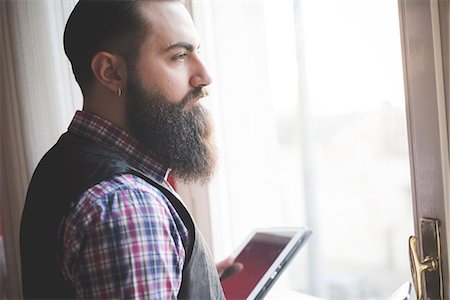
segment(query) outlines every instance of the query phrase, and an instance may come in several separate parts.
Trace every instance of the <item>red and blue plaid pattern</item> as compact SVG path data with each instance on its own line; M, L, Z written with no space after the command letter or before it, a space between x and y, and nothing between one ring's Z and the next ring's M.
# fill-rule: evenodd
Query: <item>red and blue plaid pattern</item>
M92 299L130 299L176 299L181 283L182 272L185 255L184 245L188 243L188 233L175 209L162 193L139 177L125 174L98 184L84 192L76 206L72 208L69 215L60 231L64 242L61 264L64 276L75 285L77 298ZM83 112L77 112L69 128L70 131L104 145L117 152L121 153L128 163L159 183L163 183L167 169L158 164L132 136L113 124L97 116Z

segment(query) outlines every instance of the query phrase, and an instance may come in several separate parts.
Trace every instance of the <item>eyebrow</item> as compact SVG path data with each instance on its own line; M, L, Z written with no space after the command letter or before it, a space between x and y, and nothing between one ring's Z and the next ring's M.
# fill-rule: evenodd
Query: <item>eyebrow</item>
M165 49L164 48L164 52L167 52L174 49L179 48L183 48L190 52L193 52L194 50L194 46L192 44L185 42L178 42L176 43L171 45ZM198 49L200 48L200 44L197 48Z

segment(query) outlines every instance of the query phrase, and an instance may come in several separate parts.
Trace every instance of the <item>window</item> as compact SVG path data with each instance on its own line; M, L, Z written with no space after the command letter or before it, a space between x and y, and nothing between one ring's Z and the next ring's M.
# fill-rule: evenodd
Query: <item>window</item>
M254 227L307 225L314 232L308 245L298 256L277 284L278 292L292 290L323 297L342 298L385 297L410 278L407 251L407 238L413 231L410 181L397 2L393 1L330 0L270 1L193 1L194 17L202 38L205 59L215 79L210 91L212 96L205 103L213 113L220 156L220 165L215 181L209 186L214 253L219 258L230 254Z

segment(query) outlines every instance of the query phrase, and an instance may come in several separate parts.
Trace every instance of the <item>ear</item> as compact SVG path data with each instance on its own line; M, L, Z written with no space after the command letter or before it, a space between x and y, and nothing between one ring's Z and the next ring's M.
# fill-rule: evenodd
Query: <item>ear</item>
M94 75L99 84L113 93L117 94L120 89L122 92L126 84L126 79L127 73L126 64L123 58L118 55L113 54L105 51L102 51L95 54L91 61L91 68Z

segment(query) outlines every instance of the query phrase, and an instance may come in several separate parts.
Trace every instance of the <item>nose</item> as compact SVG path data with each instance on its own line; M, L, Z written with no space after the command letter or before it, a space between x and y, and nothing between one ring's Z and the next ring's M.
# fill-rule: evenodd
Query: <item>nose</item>
M212 78L209 73L201 59L197 56L195 67L193 74L190 79L190 85L195 88L198 87L208 86L212 82Z

